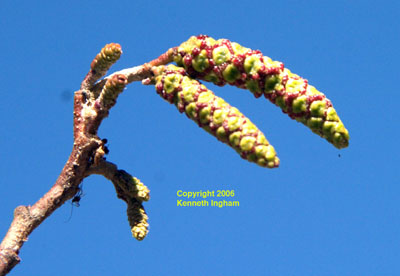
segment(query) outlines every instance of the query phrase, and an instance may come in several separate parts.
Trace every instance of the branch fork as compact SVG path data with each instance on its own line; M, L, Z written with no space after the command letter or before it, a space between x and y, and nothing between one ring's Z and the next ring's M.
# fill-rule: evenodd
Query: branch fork
M143 80L152 76L152 64L160 64L169 60L168 53L149 63L117 72L101 80L110 68L119 58L122 52L119 44L112 43L105 46L92 62L90 70L82 82L80 90L76 91L74 97L74 140L73 149L67 161L56 182L48 192L32 206L18 206L14 212L14 217L10 227L0 246L0 276L5 275L20 262L19 251L34 229L38 226L59 207L72 198L79 192L79 186L83 179L93 174L103 175L113 183L118 197L127 203L127 213L132 235L138 240L143 240L148 232L148 218L141 202L150 200L150 191L143 183L123 170L119 170L113 163L106 161L105 156L107 151L104 140L98 137L97 132L101 123L108 115L110 110L115 104L118 96L124 89L128 83Z

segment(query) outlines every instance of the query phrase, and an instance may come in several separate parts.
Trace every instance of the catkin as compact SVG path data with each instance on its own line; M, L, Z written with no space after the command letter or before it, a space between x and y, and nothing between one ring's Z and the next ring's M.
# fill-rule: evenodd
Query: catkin
M273 103L278 106L293 119L304 124L317 134L324 138L338 148L347 147L349 142L349 132L344 126L332 105L331 101L314 87L308 84L308 81L293 73L284 67L283 63L275 61L263 55L260 51L247 48L226 39L215 40L205 35L192 37L178 47L174 59L178 66L184 67L189 76L211 82L220 86L228 84L251 91L257 98L263 95Z
M236 108L231 106L204 86L197 81L187 76L184 69L171 65L158 67L154 70L155 78L154 80L157 93L169 102L175 104L179 111L184 113L201 127L221 141L229 145L245 159L255 163L263 167L273 168L279 166L279 160L273 147L269 143L262 132L247 118Z

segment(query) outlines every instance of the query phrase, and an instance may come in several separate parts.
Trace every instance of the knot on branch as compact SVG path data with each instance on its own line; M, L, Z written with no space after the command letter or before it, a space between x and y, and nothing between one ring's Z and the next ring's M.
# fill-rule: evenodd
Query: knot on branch
M30 214L29 207L21 205L21 206L16 207L14 211L14 217L20 219L25 220L29 218L30 218Z

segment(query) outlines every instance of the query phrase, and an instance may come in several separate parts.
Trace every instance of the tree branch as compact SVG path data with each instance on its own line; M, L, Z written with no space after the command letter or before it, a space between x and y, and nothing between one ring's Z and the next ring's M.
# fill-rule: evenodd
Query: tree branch
M104 76L113 63L117 61L122 52L119 44L107 44L92 62L90 71L82 82L80 90L74 93L74 143L72 151L56 182L50 190L32 206L18 206L14 212L14 217L10 227L0 246L0 276L5 275L13 269L20 261L18 254L21 248L35 228L37 227L58 208L73 197L79 190L79 186L84 178L92 174L100 174L111 180L115 187L118 197L124 200L128 206L128 219L130 223L133 236L139 240L143 239L148 231L147 216L142 205L142 201L147 201L149 197L149 190L140 181L124 171L118 169L115 165L104 160L105 148L104 142L96 135L102 120L108 116L109 111L115 103L118 96L127 84L136 81L140 81L152 76L151 66L171 61L171 50L150 63L116 72L101 81L97 81Z
M236 150L242 157L263 167L275 168L280 164L274 149L254 124L236 109L215 95L195 79L200 79L222 86L226 84L249 90L257 98L263 95L293 119L305 125L339 149L349 146L349 134L329 100L306 80L286 69L283 64L262 55L260 51L248 49L226 39L216 40L203 35L191 38L177 47L170 49L159 57L145 64L116 72L101 80L110 68L119 58L122 53L120 45L115 43L107 44L91 63L90 69L74 97L74 142L71 154L55 184L47 193L32 206L20 206L15 209L14 218L8 231L0 246L0 276L5 275L20 262L19 251L34 229L38 226L59 207L81 190L79 186L84 178L92 174L100 174L113 182L118 197L127 203L127 213L133 237L141 241L148 232L147 216L141 203L150 199L148 188L136 178L106 160L104 156L107 151L106 142L98 137L97 133L103 119L107 117L110 109L114 106L119 95L129 83L140 80L144 84L155 84L156 92L207 131ZM177 66L163 66L175 60Z
M95 139L80 139L74 146L70 157L53 187L40 199L32 206L20 206L15 209L13 221L5 237L0 245L0 275L6 275L14 266L20 262L18 255L20 249L31 233L37 227L49 216L66 201L72 198L78 190L78 186L83 181L85 169L87 167L88 161L94 150L99 146Z

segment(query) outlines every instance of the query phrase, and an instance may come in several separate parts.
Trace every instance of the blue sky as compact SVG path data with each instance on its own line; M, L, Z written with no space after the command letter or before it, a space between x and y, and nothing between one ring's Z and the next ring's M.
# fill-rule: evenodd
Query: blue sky
M72 210L72 204L67 203L35 230L21 250L22 261L10 275L368 275L400 275L400 190L398 137L399 133L398 72L400 41L399 4L394 1L312 1L204 1L185 1L121 1L113 3L106 1L37 1L2 1L0 9L1 103L0 168L1 176L0 233L4 237L12 218L15 206L33 204L52 186L69 155L72 145L72 95L89 69L91 60L106 43L119 42L125 52L110 72L142 64L194 35L206 34L216 38L226 38L262 52L308 80L331 99L339 115L350 132L350 147L340 151L282 113L279 109L263 98L255 99L249 92L232 87L207 86L250 118L266 135L277 151L282 163L278 169L268 170L242 160L234 151L206 133L156 94L154 88L135 83L128 86L100 128L99 135L109 141L109 160L142 180L151 189L151 200L145 204L151 228L148 237L141 243L132 238L127 220L125 203L117 199L112 184L98 175L84 179L81 206ZM177 191L221 190L234 190L241 207L222 208L177 207Z

